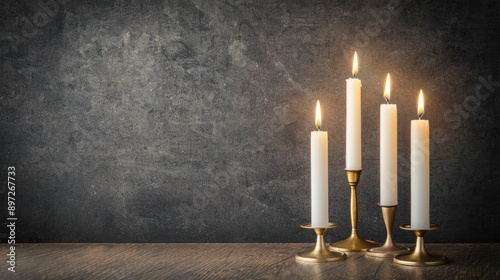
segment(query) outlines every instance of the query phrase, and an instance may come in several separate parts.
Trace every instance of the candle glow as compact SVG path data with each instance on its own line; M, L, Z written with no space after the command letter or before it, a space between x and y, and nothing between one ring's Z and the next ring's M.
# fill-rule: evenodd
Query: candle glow
M316 113L315 124L318 130L320 130L322 125L321 114L320 104L319 100L317 100L316 109Z
M424 113L424 100L423 91L421 90L419 94L418 103L418 116L420 120Z
M354 53L353 63L352 74L354 78L358 72L358 61L357 52Z
M390 74L388 73L387 75L385 87L384 94L384 98L385 98L387 103L389 104L390 102L390 89L391 91L390 84Z

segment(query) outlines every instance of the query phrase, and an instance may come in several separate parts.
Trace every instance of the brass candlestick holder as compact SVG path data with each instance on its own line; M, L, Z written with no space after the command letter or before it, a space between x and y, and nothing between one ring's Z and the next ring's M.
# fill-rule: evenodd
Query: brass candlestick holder
M349 252L354 252L365 251L370 248L377 247L379 246L379 243L373 241L365 240L359 237L357 233L357 199L356 188L358 184L360 178L361 170L346 170L347 177L350 187L351 185L351 204L350 202L351 218L352 232L349 238L330 244L330 248L342 251Z
M441 255L432 255L427 252L424 241L424 236L428 230L436 230L439 226L435 224L431 224L429 229L412 229L409 224L406 224L399 227L404 230L410 230L414 232L416 236L416 244L413 252L406 254L401 254L394 257L393 261L398 264L410 266L435 266L444 264L448 262L447 258Z
M337 226L335 223L329 222L328 228L312 228L311 224L307 223L301 224L302 228L310 229L314 229L317 235L317 238L315 248L311 251L298 253L295 258L298 261L313 263L318 263L327 262L338 261L346 259L346 254L342 252L335 252L328 250L324 241L324 235L325 231L329 228L333 228Z
M396 211L397 205L389 206L380 205L380 202L378 205L381 207L385 226L386 227L387 235L385 243L382 246L368 249L366 255L374 257L392 257L399 254L405 253L410 251L410 249L406 247L400 247L394 244L392 237L392 229Z

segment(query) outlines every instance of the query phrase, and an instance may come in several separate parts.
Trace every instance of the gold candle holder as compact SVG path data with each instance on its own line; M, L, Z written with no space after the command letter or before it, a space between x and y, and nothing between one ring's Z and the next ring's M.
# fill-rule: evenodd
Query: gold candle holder
M317 234L317 238L315 247L312 251L302 252L298 253L295 258L298 261L313 263L318 263L327 262L338 261L346 259L346 254L342 252L329 251L324 241L324 235L325 231L329 228L333 228L337 226L335 223L329 222L328 228L313 228L310 223L301 224L302 228L310 229L314 229L315 233Z
M432 255L427 252L424 241L424 236L428 230L436 230L439 226L435 224L431 224L429 229L412 229L409 224L399 226L402 230L410 230L414 232L416 236L416 244L413 252L406 254L401 254L394 257L393 261L398 264L410 266L435 266L444 264L448 262L447 258L441 255Z
M351 218L352 232L350 236L343 240L330 244L330 248L342 251L349 252L356 252L365 251L370 248L377 247L379 246L379 243L372 241L363 239L358 236L357 229L357 216L358 212L357 205L357 199L356 188L358 184L360 178L361 170L346 170L347 177L350 187L351 185L351 204L350 202Z
M381 207L385 226L386 227L387 235L385 243L382 246L368 249L366 255L373 257L393 257L396 255L406 253L410 251L410 249L406 247L400 247L395 244L392 239L392 229L396 211L397 205L389 206L380 205L380 202L378 205Z

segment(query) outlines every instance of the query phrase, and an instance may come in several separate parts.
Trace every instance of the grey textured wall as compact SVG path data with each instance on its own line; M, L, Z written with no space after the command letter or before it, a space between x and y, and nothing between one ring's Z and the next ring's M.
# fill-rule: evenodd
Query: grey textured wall
M7 178L7 166L16 166L18 242L281 242L312 241L312 232L297 227L310 216L310 133L313 129L315 99L321 100L324 111L324 129L329 131L330 217L342 225L329 233L328 240L344 238L349 234L349 189L345 176L345 81L350 75L352 53L358 50L362 83L363 131L363 173L358 190L360 211L359 228L362 237L381 241L386 237L378 203L379 133L379 104L383 104L382 89L387 71L393 78L393 101L399 108L399 206L395 225L410 222L409 148L410 121L416 117L416 97L421 87L426 95L426 116L431 125L431 221L443 227L429 235L430 242L499 242L499 176L500 48L500 4L496 1L418 1L253 1L97 1L47 0L44 8L35 1L6 1L0 3L0 149L0 178ZM7 189L3 183L0 194L0 212L5 218ZM395 229L396 241L415 241L409 233ZM4 226L0 231L3 243L8 232Z

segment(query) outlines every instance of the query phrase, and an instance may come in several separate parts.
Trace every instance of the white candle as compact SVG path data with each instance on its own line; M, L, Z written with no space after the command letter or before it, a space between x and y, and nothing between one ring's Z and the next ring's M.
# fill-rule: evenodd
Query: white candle
M398 205L397 194L397 106L394 104L390 104L390 76L388 73L385 87L384 96L388 104L381 104L380 111L380 204L386 206Z
M355 51L353 65L353 78L346 79L346 170L362 170L361 157L362 159L361 152L361 81L355 77L358 71L358 63L357 54Z
M328 207L328 135L326 131L320 131L321 125L321 114L319 101L317 101L316 110L316 124L318 131L311 132L311 226L314 228L326 228L329 222L328 215L329 214Z
M423 97L422 91L420 90L418 110L419 120L412 120L411 125L411 228L416 229L427 229L430 227L429 214L430 203L429 202L430 198L429 189L430 191L429 144L429 124L428 120L420 120L424 112Z

